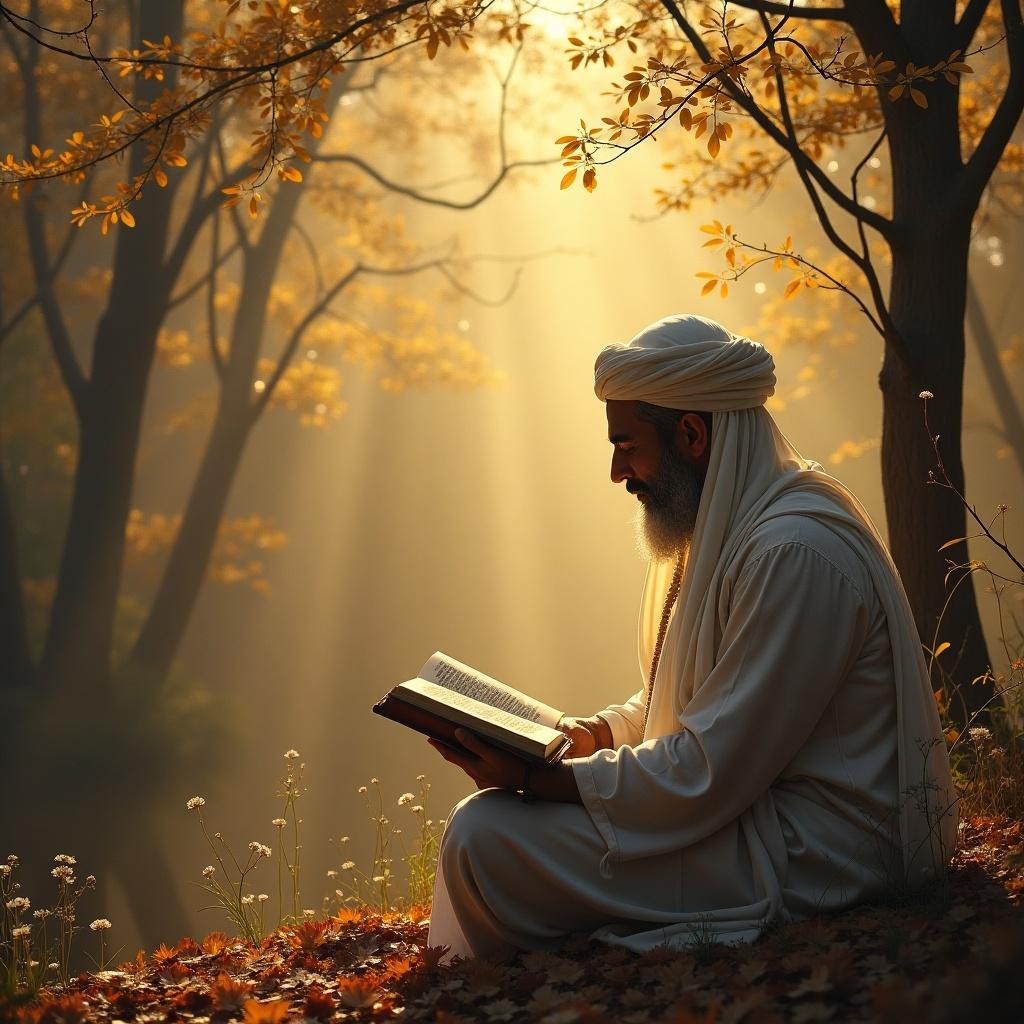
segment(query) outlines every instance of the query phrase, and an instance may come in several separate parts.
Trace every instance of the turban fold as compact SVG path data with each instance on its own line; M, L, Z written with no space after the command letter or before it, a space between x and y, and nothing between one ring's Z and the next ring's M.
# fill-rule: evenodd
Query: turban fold
M691 314L675 314L658 321L641 331L627 344L613 344L601 350L595 365L595 392L601 400L636 400L679 410L720 412L759 407L773 394L776 380L773 359L763 346L746 338L732 334L717 322Z

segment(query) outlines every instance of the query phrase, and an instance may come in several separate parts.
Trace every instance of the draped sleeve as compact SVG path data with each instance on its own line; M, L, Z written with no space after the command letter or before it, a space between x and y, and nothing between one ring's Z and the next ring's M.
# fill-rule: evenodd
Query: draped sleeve
M681 714L677 733L570 761L584 805L605 842L610 863L664 853L700 841L739 816L766 792L807 740L861 650L870 625L870 605L851 577L829 555L800 541L788 540L748 556L735 580L716 662ZM642 691L628 703L605 712L618 727L616 740L632 728Z

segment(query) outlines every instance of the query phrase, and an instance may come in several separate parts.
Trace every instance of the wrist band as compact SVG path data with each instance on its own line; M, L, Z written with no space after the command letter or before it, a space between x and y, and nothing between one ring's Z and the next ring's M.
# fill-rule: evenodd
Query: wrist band
M536 801L536 795L533 791L530 785L530 775L534 766L530 763L526 763L524 769L522 784L520 788L520 794L521 798L524 803L532 803Z

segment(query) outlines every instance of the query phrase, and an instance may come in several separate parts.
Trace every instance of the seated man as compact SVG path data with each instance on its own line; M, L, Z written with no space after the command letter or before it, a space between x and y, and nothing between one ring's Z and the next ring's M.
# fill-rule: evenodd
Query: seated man
M643 535L651 558L640 614L640 657L646 685L625 703L563 724L573 740L571 756L560 764L525 770L523 762L462 732L465 753L434 745L481 787L452 811L441 844L429 940L465 957L556 946L569 932L582 930L640 951L664 942L682 948L699 937L732 942L754 939L768 923L791 920L917 885L943 869L954 847L958 818L947 753L916 628L897 573L864 509L841 484L795 452L763 406L775 386L774 363L763 347L698 316L671 316L599 354L596 366L596 395L607 403L612 476L641 502Z

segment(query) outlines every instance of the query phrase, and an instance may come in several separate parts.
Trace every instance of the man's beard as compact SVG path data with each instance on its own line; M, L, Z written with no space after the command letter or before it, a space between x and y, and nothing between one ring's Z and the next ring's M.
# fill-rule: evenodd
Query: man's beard
M683 459L671 444L665 444L655 477L647 484L627 480L627 489L634 493L643 490L645 497L635 519L637 544L642 557L652 560L674 559L689 543L693 534L699 509L704 480L693 465Z

